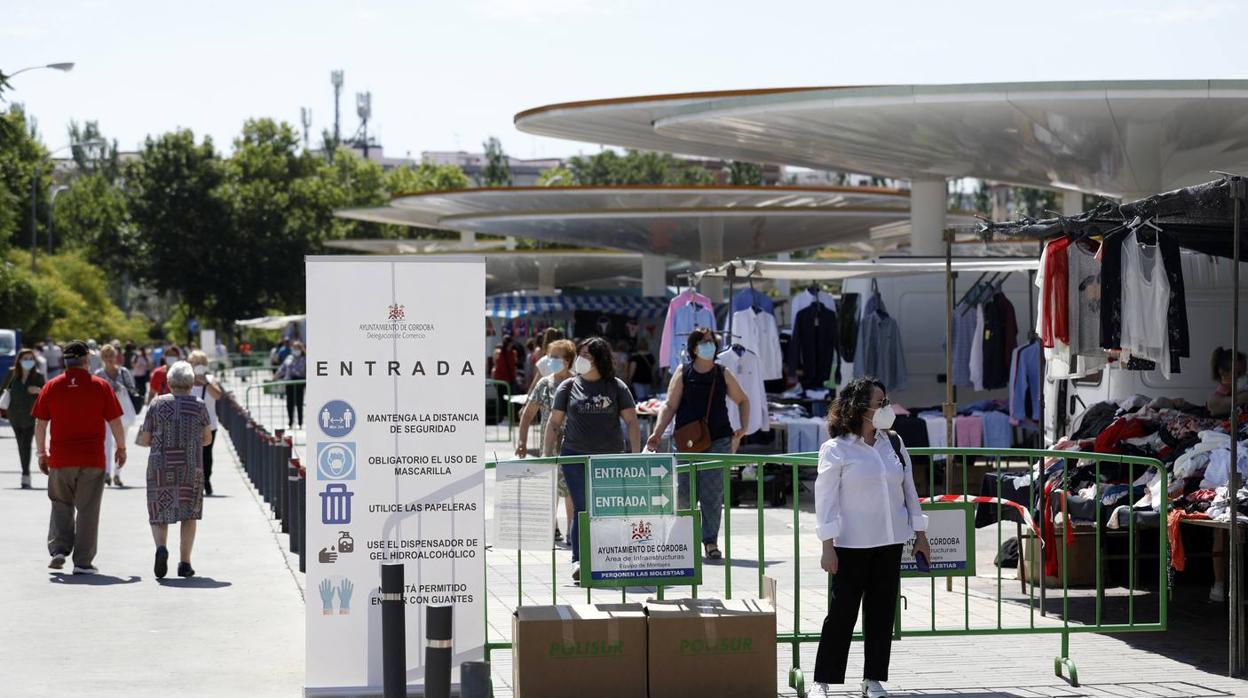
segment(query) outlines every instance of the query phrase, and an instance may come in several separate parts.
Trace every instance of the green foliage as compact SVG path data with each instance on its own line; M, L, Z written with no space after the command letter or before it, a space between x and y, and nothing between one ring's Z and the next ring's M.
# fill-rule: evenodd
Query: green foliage
M741 186L760 186L764 184L763 175L763 167L759 164L733 160L730 165L729 178L730 184Z
M110 183L116 182L121 175L122 169L116 139L110 144L103 136L96 121L87 121L82 127L75 121L71 121L68 131L72 156L79 172L87 174L97 174L102 176Z
M19 241L28 241L30 237L31 213L31 187L35 172L39 171L39 182L35 192L35 219L37 235L45 226L48 188L51 182L52 167L47 151L37 140L26 114L20 106L14 104L0 119L4 126L0 128L0 252Z
M557 167L545 170L539 173L537 185L542 187L561 186L569 186L574 184L576 180L575 176L571 170L565 167Z
M716 174L700 166L685 163L671 155L646 151L628 150L622 155L609 149L594 155L573 157L568 162L568 170L572 173L573 184L585 186L644 185L708 185L718 182Z
M1051 214L1044 213L1047 211L1058 210L1057 193L1053 191L1022 187L1016 187L1013 192L1017 205L1017 215L1024 215L1036 218L1048 218Z
M498 138L491 136L483 144L486 161L486 165L482 172L482 178L481 185L487 187L511 186L513 182L509 158L504 151Z
M72 179L68 188L57 195L53 209L55 243L61 248L82 250L93 264L100 266L114 279L136 276L141 270L141 242L131 224L125 193L101 171Z
M23 251L13 250L5 264L0 264L0 300L3 304L0 314L0 326L20 328L29 336L38 337L49 335L59 338L94 338L105 340L116 338L137 338L146 335L148 324L140 315L128 319L109 298L107 280L103 272L78 253L67 253L39 259L38 273L32 274L28 265L29 259Z
M384 175L384 187L386 192L393 196L403 194L462 189L471 186L471 182L460 167L453 165L442 165L430 163L422 163L416 168L406 166L391 170Z

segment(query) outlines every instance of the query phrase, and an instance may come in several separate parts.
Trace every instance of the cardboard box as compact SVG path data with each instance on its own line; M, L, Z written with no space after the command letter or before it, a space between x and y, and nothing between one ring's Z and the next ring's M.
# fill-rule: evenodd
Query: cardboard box
M758 698L776 695L777 673L775 607L770 601L761 600L684 599L667 601L650 600L647 604L649 643L649 698L686 698L690 696L714 696L718 698Z
M647 621L643 606L634 604L617 604L538 606L523 606L513 616L513 684L515 698L647 698Z
M1070 587L1088 587L1095 586L1096 567L1096 536L1094 527L1076 525L1073 532L1074 540L1066 554L1069 567L1068 582ZM1019 573L1023 581L1038 584L1044 566L1042 550L1039 539L1031 535L1024 535L1025 545L1019 547L1022 557L1019 567ZM1058 572L1056 576L1045 575L1045 587L1059 589L1062 585L1063 552L1066 547L1066 535L1063 527L1059 525L1054 527Z

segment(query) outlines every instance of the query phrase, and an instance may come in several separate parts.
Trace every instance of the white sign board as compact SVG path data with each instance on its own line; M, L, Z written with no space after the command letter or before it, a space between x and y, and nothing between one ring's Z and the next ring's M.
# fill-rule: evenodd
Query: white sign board
M553 464L533 464L522 460L496 463L495 472L494 509L495 530L494 547L500 549L549 551L552 547L557 496L557 466Z
M209 329L200 330L199 345L200 349L206 354L210 361L215 363L218 359L222 359L225 357L218 357L216 349L216 334L215 330Z
M407 677L410 686L419 691L425 676L425 604L453 605L453 682L462 662L484 658L484 469L481 455L484 441L484 342L481 317L485 289L484 264L479 258L337 257L307 258L307 479L306 686L308 695L345 695L380 692L382 686L380 580L382 562L402 561L405 567Z
M589 578L592 586L623 586L660 583L665 579L683 583L700 584L700 561L696 547L695 515L657 515L653 516L614 516L589 518L589 539L582 544L582 559L589 557Z
M958 502L943 503L925 503L922 507L929 520L927 533L931 554L929 562L930 572L920 572L913 554L913 538L903 548L901 567L903 576L975 576L974 504Z

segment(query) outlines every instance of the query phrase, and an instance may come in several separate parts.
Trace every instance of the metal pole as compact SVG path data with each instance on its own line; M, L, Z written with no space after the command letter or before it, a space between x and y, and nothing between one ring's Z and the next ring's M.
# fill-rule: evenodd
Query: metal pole
M1231 350L1232 354L1232 367L1230 429L1230 469L1228 491L1231 504L1230 529L1228 535L1229 586L1228 605L1229 676L1233 677L1239 674L1242 663L1242 616L1241 581L1238 538L1239 529L1236 503L1239 486L1239 475L1237 465L1238 427L1238 391L1234 368L1238 365L1239 347L1240 277L1239 270L1241 250L1241 209L1245 186L1244 180L1237 177L1230 179L1230 191L1233 201L1233 281Z
M407 698L405 627L404 570L404 563L382 563L382 589L381 598L382 612L383 692L384 698Z
M490 698L491 694L490 675L490 663L486 661L469 661L461 664L461 688L460 692L461 698Z
M954 446L954 418L956 407L952 375L953 361L952 352L953 348L954 278L952 267L952 247L954 236L953 230L946 230L945 235L946 311L946 331L945 352L946 396L943 410L946 421L947 447ZM951 492L953 457L947 456L945 460L945 493ZM953 577L947 577L947 591L953 591Z
M452 633L453 623L453 607L426 605L425 698L450 698L451 674L453 647Z
M41 170L38 164L36 164L31 184L31 222L30 226L31 242L31 267L32 273L37 273L36 259L37 245L36 239L37 207L37 198L38 184L41 174Z

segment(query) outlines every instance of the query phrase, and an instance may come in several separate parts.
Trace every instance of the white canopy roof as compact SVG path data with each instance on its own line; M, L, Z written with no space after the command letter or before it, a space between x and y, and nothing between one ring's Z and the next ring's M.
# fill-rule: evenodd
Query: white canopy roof
M977 177L1022 185L1118 195L1149 194L1207 181L1211 169L1248 172L1248 80L1156 80L798 88L661 95L557 104L521 112L514 121L523 132L587 142L720 158L788 164L909 179L937 177Z
M864 187L638 186L634 187L521 187L457 190L396 197L387 207L338 210L334 215L350 219L517 237L570 245L654 254L715 264L729 259L869 240L872 228L909 219L909 194L903 191ZM974 217L953 212L947 220L950 225L973 225Z
M886 258L857 261L823 261L819 262L750 260L736 260L699 273L699 278L706 276L724 278L732 268L737 279L811 280L830 280L865 277L903 276L927 273L945 273L947 264L943 258L915 258ZM1038 259L966 259L952 259L952 271L974 273L1026 272L1039 269Z
M297 315L273 316L262 317L244 320L238 320L234 323L237 327L265 330L280 330L285 328L293 322L303 322L307 316L303 314Z

